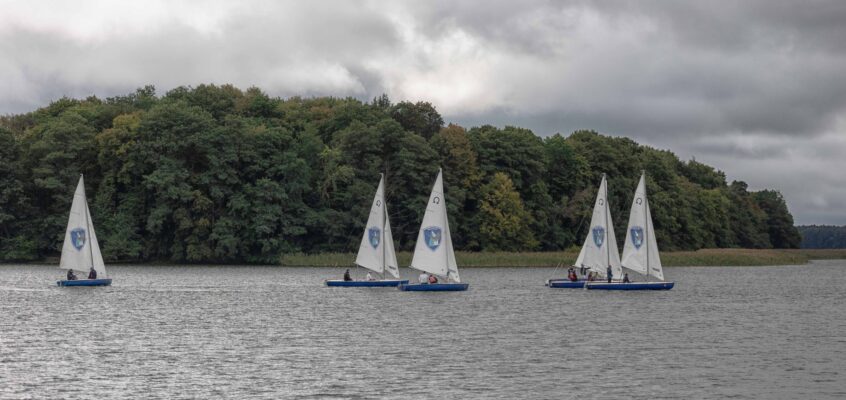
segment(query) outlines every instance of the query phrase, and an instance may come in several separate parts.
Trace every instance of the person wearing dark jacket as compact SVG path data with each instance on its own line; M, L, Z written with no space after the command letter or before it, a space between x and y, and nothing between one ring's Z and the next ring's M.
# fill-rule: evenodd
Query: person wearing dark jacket
M345 281L352 281L352 278L351 278L349 269L347 269L344 274L343 279Z
M613 274L612 270L611 265L608 265L606 272L607 274L607 283L611 283L612 281Z
M88 279L97 279L97 274L96 270L92 267L88 275Z
M72 280L77 280L77 278L74 272L73 273L73 269L69 269L67 273L67 280L71 281Z

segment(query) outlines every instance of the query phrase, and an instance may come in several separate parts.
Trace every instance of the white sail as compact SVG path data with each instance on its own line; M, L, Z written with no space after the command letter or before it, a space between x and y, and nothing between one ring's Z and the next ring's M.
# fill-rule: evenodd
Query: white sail
M392 237L392 233L389 219L387 215L387 209L386 211L385 238L385 271L392 275L394 277L398 279L400 278L397 259L394 244Z
M461 282L460 279L457 263L451 238L451 232L449 226L446 210L444 204L444 216L445 234L444 245L447 246L447 260L448 278L455 282Z
M394 251L389 222L387 216L384 192L384 176L383 176L376 191L356 260L356 264L381 274L387 272L399 279L395 250Z
M413 268L436 275L447 276L456 282L460 282L457 266L449 229L445 199L443 189L442 173L440 169L430 196L418 236L411 266Z
M631 208L626 239L623 252L622 265L640 274L653 276L660 280L664 280L662 267L650 211L645 184L645 175L642 175L634 196Z
M622 273L621 265L610 212L610 208L607 199L607 182L604 174L598 192L588 233L576 263L577 267L585 266L602 277L606 276L606 268L611 265L612 273L615 278L620 278Z
M580 252L575 262L574 266L581 268L584 263L586 246L582 246L580 250Z
M73 269L80 274L80 278L87 276L89 270L93 267L97 272L99 278L106 278L106 272L105 267L94 229L85 194L83 177L81 175L75 192L69 216L60 262L60 269Z

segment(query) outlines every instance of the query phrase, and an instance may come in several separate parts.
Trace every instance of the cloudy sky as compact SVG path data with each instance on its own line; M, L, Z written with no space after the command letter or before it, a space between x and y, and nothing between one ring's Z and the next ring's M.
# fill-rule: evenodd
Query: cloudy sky
M161 93L180 85L232 83L243 88L255 85L274 96L311 95L354 96L365 100L385 92L394 100L431 101L448 121L470 126L482 123L524 126L543 136L586 128L635 140L713 165L754 188L774 188L783 192L798 224L846 222L846 1L569 1L384 1L289 1L93 1L53 2L0 0L0 114L30 111L60 97L109 96L126 93L150 83Z

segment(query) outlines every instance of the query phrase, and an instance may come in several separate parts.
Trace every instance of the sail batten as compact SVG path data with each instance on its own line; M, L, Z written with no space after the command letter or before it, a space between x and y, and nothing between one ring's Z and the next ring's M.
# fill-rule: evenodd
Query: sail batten
M443 185L442 171L440 169L431 193L419 232L411 265L412 268L433 274L447 277L456 282L461 282L456 261L449 228Z
M645 173L640 180L633 199L627 231L627 235L623 252L622 263L626 268L641 274L654 277L662 281L664 280L663 271L651 216L645 183Z
M81 176L74 194L65 235L59 267L63 269L73 269L84 273L93 267L100 278L106 277L106 270L95 232L85 193L83 176Z

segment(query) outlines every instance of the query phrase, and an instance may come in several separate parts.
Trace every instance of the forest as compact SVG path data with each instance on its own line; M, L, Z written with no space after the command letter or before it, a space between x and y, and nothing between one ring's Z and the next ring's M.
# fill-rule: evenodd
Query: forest
M842 249L846 248L846 226L820 225L805 225L797 227L802 237L801 247L809 249Z
M430 189L439 167L443 168L451 231L457 251L551 251L580 246L587 233L595 192L603 173L608 174L609 194L617 240L624 241L631 199L641 173L645 169L657 240L662 251L729 247L752 248L797 248L802 241L782 196L775 190L750 191L743 181L727 182L724 173L694 160L684 162L671 152L643 146L629 139L584 130L541 138L526 128L485 126L467 128L447 123L429 102L393 102L385 94L368 102L346 97L274 98L255 87L243 90L227 84L176 88L160 96L151 85L126 95L110 98L61 99L30 113L0 116L0 261L42 260L59 254L74 188L83 173L91 213L102 251L107 261L163 261L183 263L276 263L282 254L356 251L381 172L387 174L387 200L395 242L401 251L413 248Z

